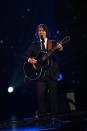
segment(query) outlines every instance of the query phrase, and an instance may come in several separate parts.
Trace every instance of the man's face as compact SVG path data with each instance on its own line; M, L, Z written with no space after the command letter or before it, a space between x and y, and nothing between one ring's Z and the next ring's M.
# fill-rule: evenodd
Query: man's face
M41 26L38 30L38 36L41 38L42 35L44 39L45 37L46 39L46 32Z

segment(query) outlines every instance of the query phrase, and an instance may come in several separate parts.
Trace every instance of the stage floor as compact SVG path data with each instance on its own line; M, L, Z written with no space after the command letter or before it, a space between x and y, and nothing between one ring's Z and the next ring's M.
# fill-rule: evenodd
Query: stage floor
M0 131L75 131L73 130L82 131L87 131L87 114L83 113L84 114L80 113L77 114L73 113L75 114L71 113L73 114L68 114L60 115L56 117L49 116L48 118L48 116L43 118L40 118L36 120L33 117L29 118L30 117L26 118L17 118L14 116L12 116L12 118L8 120L1 120L0 123Z

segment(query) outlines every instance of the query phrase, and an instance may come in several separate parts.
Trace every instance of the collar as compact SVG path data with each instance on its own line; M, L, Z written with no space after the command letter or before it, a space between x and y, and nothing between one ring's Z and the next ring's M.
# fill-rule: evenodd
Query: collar
M44 41L45 44L47 42L47 38L45 38ZM41 42L42 42L41 38L40 41Z

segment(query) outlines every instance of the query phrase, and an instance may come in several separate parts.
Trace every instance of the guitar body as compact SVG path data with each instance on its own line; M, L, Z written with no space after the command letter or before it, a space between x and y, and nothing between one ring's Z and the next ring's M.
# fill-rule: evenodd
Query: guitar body
M30 80L35 80L39 79L43 71L49 67L51 63L51 59L49 59L47 58L47 54L44 52L42 51L34 58L38 61L37 64L33 65L27 62L24 63L23 68L26 79L27 78Z
M35 69L32 64L30 64L28 62L24 63L24 66L23 66L25 77L29 79L30 80L36 80L40 78L38 77L40 77L42 72L42 68L38 70Z

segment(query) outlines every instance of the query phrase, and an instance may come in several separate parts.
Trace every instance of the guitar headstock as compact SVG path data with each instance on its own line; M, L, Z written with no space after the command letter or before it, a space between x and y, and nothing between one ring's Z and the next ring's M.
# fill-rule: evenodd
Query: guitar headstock
M68 35L64 37L61 42L62 42L62 44L66 43L70 41L70 36Z

